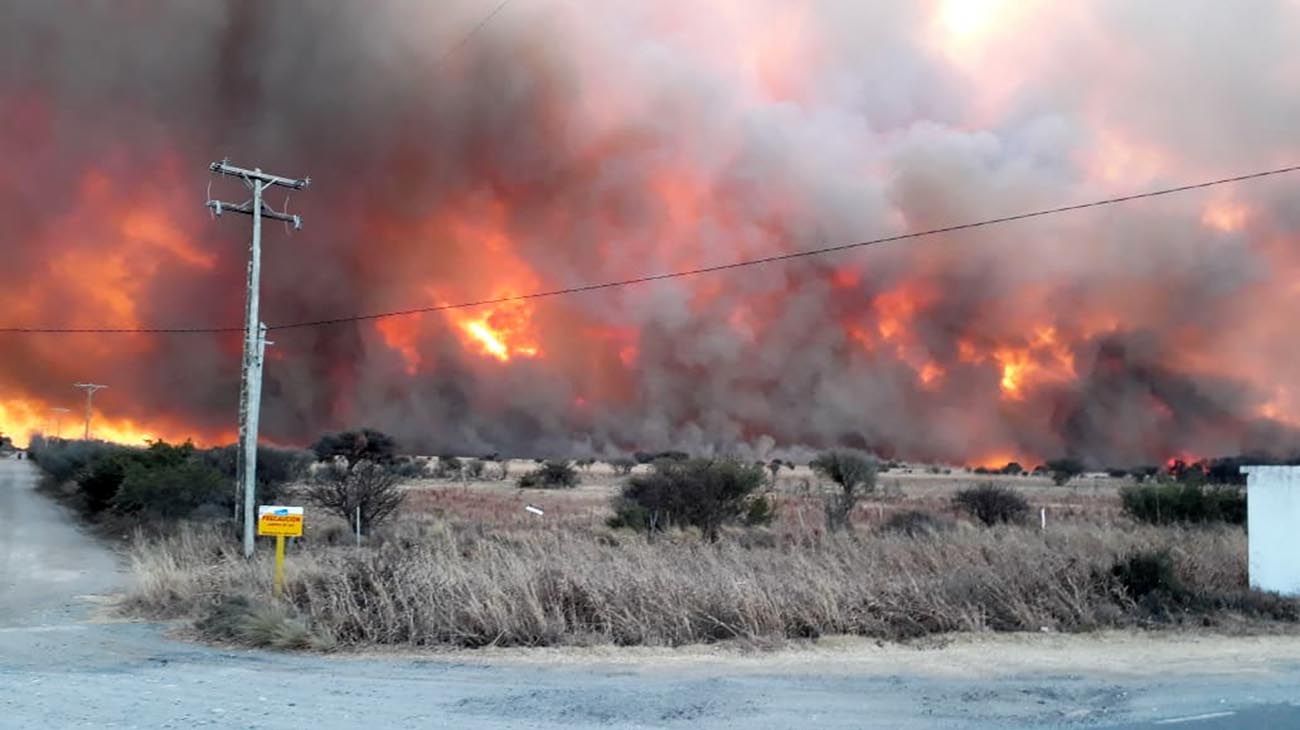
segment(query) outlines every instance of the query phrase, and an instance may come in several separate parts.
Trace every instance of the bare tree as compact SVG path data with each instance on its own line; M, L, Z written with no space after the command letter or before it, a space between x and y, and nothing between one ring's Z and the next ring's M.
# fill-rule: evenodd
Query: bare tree
M386 465L363 460L353 464L350 469L338 463L324 464L314 476L307 489L309 497L322 507L343 517L354 529L358 529L356 522L359 508L361 524L367 529L372 529L392 515L400 507L405 495L400 488L401 476Z

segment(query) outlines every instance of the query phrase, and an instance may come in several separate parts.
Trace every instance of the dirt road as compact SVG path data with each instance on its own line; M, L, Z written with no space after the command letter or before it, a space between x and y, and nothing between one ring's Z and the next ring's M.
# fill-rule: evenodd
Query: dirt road
M101 618L103 598L127 581L110 552L76 528L72 517L33 492L34 474L26 462L0 462L0 728L185 728L195 726L332 730L357 727L558 728L1019 728L1300 728L1300 638L1273 639L1098 637L976 637L930 651L833 640L813 649L747 656L714 648L679 651L555 651L476 653L430 657L333 657L220 650L169 640L160 626Z

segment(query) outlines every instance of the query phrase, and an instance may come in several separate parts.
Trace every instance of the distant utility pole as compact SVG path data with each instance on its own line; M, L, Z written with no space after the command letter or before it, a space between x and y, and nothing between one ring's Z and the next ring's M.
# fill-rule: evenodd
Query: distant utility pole
M61 438L61 425L63 416L71 411L70 409L61 407L55 407L50 409L55 415L55 424L56 438Z
M263 216L292 224L295 230L301 229L302 222L299 216L273 210L263 203L263 192L274 185L302 191L310 184L310 178L295 179L264 173L257 168L251 170L232 166L227 159L210 164L210 171L242 179L252 194L251 200L235 204L210 199L204 204L218 216L227 211L248 214L254 219L247 272L243 354L241 373L241 392L239 410L239 442L236 465L236 509L239 509L238 493L243 495L243 550L245 557L252 557L254 549L254 532L256 512L255 478L262 367L266 327L260 322L259 303L261 243L261 224Z
M87 398L86 400L85 421L83 439L90 440L93 399L94 394L99 390L107 388L107 385L88 383L75 383L74 387L85 389Z

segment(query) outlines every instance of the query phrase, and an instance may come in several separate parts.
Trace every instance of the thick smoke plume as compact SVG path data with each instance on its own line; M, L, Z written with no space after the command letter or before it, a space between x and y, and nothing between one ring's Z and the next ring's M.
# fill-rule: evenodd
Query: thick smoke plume
M0 324L97 327L241 325L247 218L207 219L206 164L217 157L315 181L287 204L308 222L299 235L267 227L263 316L271 324L473 300L701 266L910 231L1300 161L1293 121L1300 116L1299 7L1288 2L1062 3L980 0L884 3L753 0L618 2L518 0L456 48L495 2L80 2L13 0L0 9ZM846 443L903 458L991 462L1072 454L1099 465L1296 447L1297 216L1294 179L1281 178L847 253L549 300L276 332L267 367L262 433L280 443L306 442L320 432L363 423L392 432L415 450L551 454L666 448L757 454ZM238 387L239 334L0 336L0 428L49 429L49 407L77 405L74 380L110 383L97 399L100 433L116 437L231 438ZM243 192L230 179L213 181L213 196L236 198Z

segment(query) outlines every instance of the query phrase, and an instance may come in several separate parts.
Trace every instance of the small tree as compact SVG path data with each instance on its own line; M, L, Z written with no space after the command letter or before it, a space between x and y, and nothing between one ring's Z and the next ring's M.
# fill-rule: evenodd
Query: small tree
M754 522L770 519L771 504L755 508L750 502L763 497L755 495L766 482L763 467L732 460L691 459L684 461L661 459L654 462L650 473L634 475L628 480L614 506L616 515L610 524L654 532L666 529L673 525L687 525L699 528L708 541L717 541L721 526L749 519Z
M1007 463L1000 471L1003 475L1018 476L1025 473L1023 466L1017 462L1012 461Z
M861 497L875 491L878 464L871 456L856 450L843 449L824 452L810 462L810 466L814 472L832 481L839 486L839 492L827 498L825 506L828 530L834 531L852 527L850 520L852 511Z
M373 529L391 516L401 505L405 496L400 487L401 477L385 464L361 460L349 468L337 463L329 463L317 471L307 488L307 494L316 504L344 518L353 528L357 529L356 519L359 508L361 524L368 529Z
M630 475L637 462L630 458L626 457L618 457L610 460L610 464L617 475Z
M1072 457L1065 457L1046 461L1046 467L1054 483L1058 486L1063 485L1084 472L1084 466L1082 462Z
M1003 486L987 482L976 486L959 490L953 498L954 505L984 524L990 526L1001 523L1023 523L1028 515L1029 507L1027 500L1016 490Z

